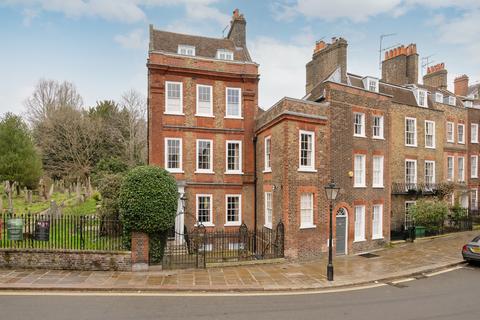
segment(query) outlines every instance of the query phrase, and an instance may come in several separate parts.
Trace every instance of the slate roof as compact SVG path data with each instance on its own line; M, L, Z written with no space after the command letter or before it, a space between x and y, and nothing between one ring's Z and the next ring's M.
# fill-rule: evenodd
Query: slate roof
M156 30L151 27L150 30L150 51L162 51L170 53L177 53L179 45L189 45L195 47L195 55L197 56L209 58L216 58L217 49L226 49L232 51L234 54L234 60L239 61L246 61L251 62L250 56L246 48L236 47L232 40L225 38L212 38L200 36L182 34L178 33Z
M478 94L480 95L480 83L476 84L475 84L468 87L467 96L469 95Z

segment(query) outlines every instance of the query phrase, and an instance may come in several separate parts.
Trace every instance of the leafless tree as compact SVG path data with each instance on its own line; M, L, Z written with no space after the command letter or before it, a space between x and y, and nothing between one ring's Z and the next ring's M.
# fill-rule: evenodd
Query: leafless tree
M123 108L127 115L125 118L126 124L126 133L123 138L123 142L125 150L127 163L131 166L133 166L137 164L146 162L147 144L147 129L145 117L146 113L146 98L136 90L132 89L123 94L120 105Z

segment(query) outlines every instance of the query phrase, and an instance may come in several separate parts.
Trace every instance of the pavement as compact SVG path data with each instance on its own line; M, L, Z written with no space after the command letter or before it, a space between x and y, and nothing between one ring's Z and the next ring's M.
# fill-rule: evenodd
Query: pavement
M354 286L377 282L386 282L404 277L431 272L454 266L462 263L461 247L479 233L479 231L470 231L427 239L419 239L414 243L398 243L388 248L373 252L375 256L368 258L357 255L334 257L335 281L329 282L326 278L326 259L301 262L288 262L269 264L166 271L128 272L48 270L0 269L0 290L107 291L129 292L134 291L154 292L159 291L248 291L252 292L273 291L314 290Z

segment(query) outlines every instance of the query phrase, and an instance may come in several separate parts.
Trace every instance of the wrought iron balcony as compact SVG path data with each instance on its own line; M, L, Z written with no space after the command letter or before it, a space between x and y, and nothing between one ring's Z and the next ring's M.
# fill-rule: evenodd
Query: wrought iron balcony
M438 185L434 183L392 183L392 191L391 191L393 195L405 195L409 194L416 195L435 195L438 189Z

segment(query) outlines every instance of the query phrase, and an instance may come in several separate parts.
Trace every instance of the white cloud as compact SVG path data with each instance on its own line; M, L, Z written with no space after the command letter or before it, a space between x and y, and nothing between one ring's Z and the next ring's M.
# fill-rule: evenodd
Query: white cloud
M138 49L147 50L148 43L148 39L145 37L145 33L143 29L136 29L126 34L121 34L117 35L114 37L114 41L118 43L123 47L129 49Z
M211 6L219 0L0 0L0 5L5 5L24 8L24 17L27 16L27 22L31 21L28 14L32 12L41 12L41 11L61 13L70 18L91 17L96 17L111 21L117 21L125 23L133 23L146 20L145 8L172 6L184 6L187 20L203 20L214 21L223 26L228 20L228 16L222 13L217 9Z
M281 41L267 37L259 37L250 43L249 47L251 54L255 61L260 64L259 70L261 79L259 83L259 106L266 110L283 97L288 96L296 98L302 98L305 94L305 63L310 60L313 50L312 45L305 46L299 45L295 45L286 41Z
M285 2L276 2L272 7L275 19L289 21L300 15L310 18L316 18L327 21L333 21L339 19L346 19L355 22L366 22L371 18L381 14L388 14L394 17L399 17L415 7L420 6L431 9L450 8L465 9L469 10L480 7L480 1L476 0L378 0L339 0L331 1L303 0L289 1Z

